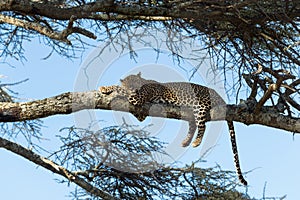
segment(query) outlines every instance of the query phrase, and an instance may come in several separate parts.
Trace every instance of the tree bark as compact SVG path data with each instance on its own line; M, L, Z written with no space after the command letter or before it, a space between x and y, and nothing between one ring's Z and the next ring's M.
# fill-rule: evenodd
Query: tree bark
M97 12L123 14L129 17L140 16L160 16L185 19L212 19L224 21L229 21L233 20L237 22L243 21L252 24L259 21L261 23L268 20L274 16L286 19L287 15L286 10L278 11L278 5L283 6L282 1L273 1L269 3L261 4L260 7L266 6L267 8L264 13L255 12L249 13L246 9L242 10L244 8L252 8L252 6L257 6L257 2L252 0L244 1L239 3L235 1L227 2L202 1L197 3L192 1L188 2L184 1L171 2L165 4L153 6L147 6L126 2L124 4L120 3L115 3L111 0L101 0L84 4L84 5L70 7L60 7L50 2L44 3L34 2L27 0L3 0L0 4L0 11L14 11L30 15L38 15L59 20L68 20L75 15L78 19L85 18L93 19ZM290 9L288 13L290 18L295 18L300 16L300 1L293 1L286 5L286 9ZM231 15L241 9L243 12L239 12L240 18L237 18ZM266 14L269 18L265 18ZM293 5L293 7L287 7ZM113 21L113 15L111 19Z

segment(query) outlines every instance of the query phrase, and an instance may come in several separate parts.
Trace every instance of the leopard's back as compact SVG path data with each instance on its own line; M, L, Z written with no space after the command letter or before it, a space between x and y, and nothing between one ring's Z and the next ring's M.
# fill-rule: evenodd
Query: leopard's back
M209 91L207 87L191 83L183 82L171 82L167 83L162 83L162 85L166 87L166 91L175 95L177 99L177 100L174 105L183 106L189 106L191 107L195 105L199 105L199 103L204 104L208 107L210 107L211 103L209 96Z
M122 86L127 89L134 91L140 91L140 93L144 95L148 95L147 99L153 102L161 103L165 102L167 103L171 103L178 106L190 106L202 104L210 108L213 107L226 104L220 95L214 90L210 88L200 85L192 83L184 82L173 82L161 83L154 80L147 80L142 78L140 73L136 75L128 75L125 79L121 79Z

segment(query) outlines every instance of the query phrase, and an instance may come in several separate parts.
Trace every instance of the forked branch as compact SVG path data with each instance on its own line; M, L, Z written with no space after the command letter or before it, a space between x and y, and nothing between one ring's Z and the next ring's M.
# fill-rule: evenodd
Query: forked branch
M272 95L276 92L278 95L278 103L273 107L279 106L278 104L283 104L286 108L280 111L282 112L286 109L288 110L289 116L291 116L291 111L290 111L288 103L298 110L299 105L289 96L297 91L296 86L298 85L299 79L289 84L286 83L287 80L292 80L296 78L294 75L290 74L290 72L284 69L274 70L270 68L264 67L260 64L257 64L257 70L253 73L251 75L247 74L243 74L243 77L248 85L251 89L251 93L248 99L256 99L258 87L264 91L264 95L260 99L256 105L254 111L255 114L258 114L261 109L268 99L271 99L273 103ZM287 90L283 94L280 90L284 88ZM263 73L264 77L258 77ZM273 81L274 78L277 81Z

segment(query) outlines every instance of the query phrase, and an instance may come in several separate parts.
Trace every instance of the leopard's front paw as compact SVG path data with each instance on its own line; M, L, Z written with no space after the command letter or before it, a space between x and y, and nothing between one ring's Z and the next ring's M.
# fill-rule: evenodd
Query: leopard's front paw
M112 93L115 89L115 86L101 86L101 88L100 86L98 90L103 94L108 94Z

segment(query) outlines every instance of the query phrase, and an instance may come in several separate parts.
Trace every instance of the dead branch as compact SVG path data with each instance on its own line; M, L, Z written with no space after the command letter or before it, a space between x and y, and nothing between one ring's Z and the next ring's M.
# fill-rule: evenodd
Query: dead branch
M299 103L298 103L290 97L292 94L297 93L299 94L299 89L295 88L300 84L300 79L296 80L289 85L286 89L283 95L284 99L296 109L299 111L300 111L300 107Z
M292 75L289 71L283 69L275 70L270 68L264 67L260 64L257 64L257 70L250 75L248 74L243 74L243 78L244 78L248 86L251 87L251 93L248 99L255 99L257 95L257 87L259 86L264 92L263 96L258 102L254 110L254 113L258 113L267 100L271 98L274 92L277 92L279 96L278 102L276 106L281 106L278 104L283 104L286 108L291 117L291 112L288 103L290 103L294 108L298 109L299 105L290 97L291 94L296 92L296 86L299 80L295 81L290 84L285 83L285 81L291 79L295 79L296 77ZM261 79L261 78L258 76L263 73L270 75ZM283 94L280 90L281 87L286 88L286 92ZM273 78L275 78L277 82L273 83ZM266 82L268 82L269 86L266 86ZM281 110L282 113L285 109Z
M76 184L87 191L89 193L103 198L108 200L113 199L118 199L93 186L89 183L72 172L69 171L65 168L44 157L43 157L24 147L18 144L5 139L0 137L0 147L12 152L23 157L24 158L46 169L51 171L56 174L58 174L64 177L70 181Z

